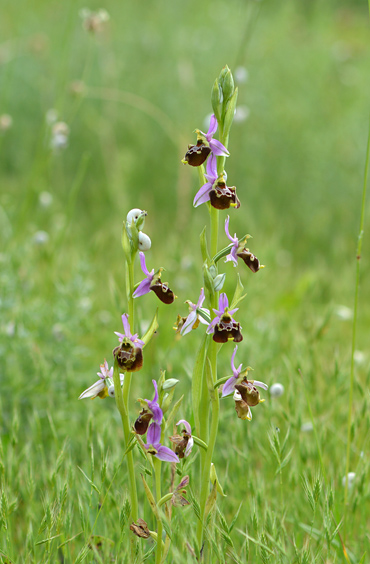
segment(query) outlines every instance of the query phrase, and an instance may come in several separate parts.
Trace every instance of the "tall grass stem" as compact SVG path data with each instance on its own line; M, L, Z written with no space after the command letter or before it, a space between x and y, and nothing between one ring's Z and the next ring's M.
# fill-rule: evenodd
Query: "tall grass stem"
M350 465L351 441L352 435L351 430L352 424L353 402L354 376L354 361L356 341L356 334L358 309L360 274L360 263L364 230L365 216L365 209L369 167L370 153L370 116L369 119L369 125L364 177L362 196L360 224L356 254L356 276L353 317L352 330L351 360L350 377L349 401L348 410L347 437L346 465L345 472L344 514L346 517L348 502L348 476ZM369 11L370 9L370 0L369 1Z

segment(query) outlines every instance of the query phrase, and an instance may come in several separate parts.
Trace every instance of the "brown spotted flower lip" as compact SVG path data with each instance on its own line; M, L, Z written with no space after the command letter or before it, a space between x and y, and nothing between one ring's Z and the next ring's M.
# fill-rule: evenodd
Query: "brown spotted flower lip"
M247 248L243 248L241 251L237 252L237 256L243 260L244 262L253 273L256 273L260 268L261 267L259 259L252 253Z
M113 349L113 356L117 359L118 365L124 372L135 372L141 369L143 365L143 359L142 348L134 345L132 341L127 339L118 346Z
M134 429L136 434L143 435L146 433L149 426L150 422L154 415L147 410L143 408L139 415L134 424Z
M231 207L239 208L241 204L240 205L240 201L236 195L236 187L227 187L225 182L220 178L213 186L209 194L210 198L210 202L213 207L220 210L228 209Z
M186 162L191 166L197 167L202 165L204 163L211 152L211 148L207 145L199 138L196 145L189 145L188 150L185 155L184 160Z
M220 343L224 343L231 339L239 343L243 338L240 324L234 320L232 316L239 308L235 308L230 310L229 307L228 299L225 293L221 293L219 299L219 305L218 303L219 310L213 309L216 316L207 327L207 334L213 334L213 340Z

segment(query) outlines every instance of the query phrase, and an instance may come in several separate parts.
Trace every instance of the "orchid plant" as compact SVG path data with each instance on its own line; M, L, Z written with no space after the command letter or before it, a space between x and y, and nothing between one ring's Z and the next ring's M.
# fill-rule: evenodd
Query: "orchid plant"
M145 376L145 347L159 327L156 312L146 333L140 336L135 330L137 323L135 303L151 291L165 304L172 305L176 297L168 284L162 281L163 268L148 270L145 253L151 248L150 238L142 231L145 222L146 212L136 208L129 212L123 225L122 244L126 259L126 280L127 312L122 313L123 333L117 330L118 343L113 350L113 365L111 369L106 359L100 367L99 379L80 395L80 399L114 397L122 421L125 443L124 454L128 470L131 516L131 561L138 553L137 538L155 540L156 564L164 563L170 553L171 537L170 532L172 509L180 510L189 504L185 488L189 483L189 476L183 474L186 464L199 448L199 484L192 484L192 489L198 492L197 529L194 533L192 549L198 560L211 561L211 547L207 545L205 531L209 514L215 508L217 492L223 492L217 476L213 460L219 425L220 399L233 395L236 413L241 420L252 420L251 408L261 403L259 389L267 390L267 384L249 378L250 367L235 366L238 344L231 354L232 375L218 377L218 356L223 346L222 355L229 355L228 342L242 343L243 339L241 324L234 317L243 298L241 281L238 275L234 296L230 302L226 292L221 292L227 274L218 272L221 257L236 267L246 265L252 273L257 273L263 267L255 255L245 246L249 236L230 235L230 214L224 220L226 246L219 249L219 215L225 210L237 210L241 204L234 188L226 185L225 161L229 157L228 142L238 94L230 70L226 66L215 81L211 97L213 112L207 134L196 128L197 143L188 147L182 162L198 169L200 187L193 200L194 208L208 207L210 222L210 238L208 246L205 227L200 237L203 266L203 277L197 302L186 300L189 310L186 316L178 315L175 328L182 338L196 329L203 335L195 358L192 382L192 413L189 421L183 418L175 424L175 416L182 409L181 398L174 403L177 379L167 378L165 372L161 372L158 380L153 380L154 399L137 399L142 410L134 416L132 408L131 387L132 374L141 371L139 378ZM139 450L147 461L148 473L154 475L154 492L142 475L141 479L146 496L156 522L156 530L151 531L148 524L142 519L143 511L138 504L137 486L138 478L135 460ZM162 463L173 465L172 477L177 473L181 479L176 489L172 478L167 493L162 492L163 478ZM135 266L137 255L144 278L135 284ZM217 131L220 139L214 139Z

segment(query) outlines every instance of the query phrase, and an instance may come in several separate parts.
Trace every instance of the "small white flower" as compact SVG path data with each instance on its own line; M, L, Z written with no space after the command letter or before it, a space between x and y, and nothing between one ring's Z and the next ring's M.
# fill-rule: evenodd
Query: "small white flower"
M355 472L349 472L347 475L347 479L346 481L346 477L345 475L342 479L342 486L345 487L346 483L347 480L348 480L348 488L352 488L354 484L354 481L356 476Z
M312 422L306 422L301 425L301 431L304 432L311 432L313 430L313 426Z
M364 352L359 350L356 350L354 353L354 361L358 364L362 364L365 362L366 358L366 356Z
M249 74L248 70L244 67L240 66L235 69L234 73L234 77L237 84L243 84L247 82L249 78Z
M50 126L57 122L58 117L58 113L56 109L52 108L46 111L45 117L46 123Z
M39 231L38 231L34 234L33 239L34 243L41 246L47 244L49 240L49 234L46 232L41 230Z
M46 191L42 191L39 195L39 201L40 205L44 208L48 208L52 203L53 199L53 197L51 193Z
M250 114L250 109L245 105L241 105L236 107L234 118L235 123L239 123L243 122L248 119L248 118Z
M271 397L275 397L276 398L281 397L284 393L284 386L280 383L275 383L271 385L269 390Z
M335 312L338 318L345 321L351 320L353 317L353 313L352 309L346 306L342 305L339 305L335 307Z
M103 25L106 22L111 18L108 13L105 9L101 9L96 12L91 12L88 8L84 8L80 10L79 14L83 21L83 26L87 31L94 32L98 32L102 31Z
M8 114L4 114L0 115L0 130L1 132L5 132L11 128L13 124L13 120L11 116Z
M146 251L150 249L151 247L151 240L149 237L149 236L142 232L140 232L138 233L139 249L141 251Z
M55 122L52 128L52 132L50 144L52 149L57 150L65 149L68 145L69 129L68 125L64 122Z

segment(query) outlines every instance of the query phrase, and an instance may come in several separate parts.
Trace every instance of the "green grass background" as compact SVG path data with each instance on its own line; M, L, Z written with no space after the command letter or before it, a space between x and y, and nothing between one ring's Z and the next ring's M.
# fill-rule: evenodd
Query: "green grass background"
M160 331L146 351L144 369L133 377L132 418L139 409L134 399L151 395L151 378L158 378L160 368L180 381L176 398L185 393L182 416L191 418L190 377L201 330L179 341L171 328L178 313L186 314L185 299L196 301L202 281L198 235L208 221L206 206L191 208L198 181L195 171L179 163L196 127L204 128L213 81L225 64L248 69L248 82L239 85L239 104L249 107L249 119L232 127L227 166L229 184L236 185L243 206L231 215L231 232L252 233L251 248L267 267L256 275L239 268L248 295L239 312L245 338L238 351L238 361L253 367L255 379L284 384L285 394L277 400L265 393L266 402L253 411L252 423L237 420L232 400L223 400L215 465L227 496L217 502L229 526L241 502L242 506L230 537L241 562L344 562L337 525L354 564L370 559L369 470L369 251L365 233L360 293L353 420L350 470L356 473L346 513L343 505L351 338L351 310L344 320L337 306L353 309L358 231L369 114L368 20L365 2L188 1L90 2L89 9L107 8L111 18L99 35L86 33L78 13L84 2L39 0L2 0L0 26L0 114L11 114L14 125L0 136L0 352L1 460L0 551L13 563L123 561L127 556L126 466L119 467L123 450L123 436L113 401L77 402L78 395L93 382L100 363L110 357L125 308L124 259L120 243L121 223L132 206L149 210L145 228L153 243L147 258L148 268L165 266L167 279L179 297L174 306L159 305ZM172 562L192 562L186 541L191 545L196 522L192 508L174 509ZM44 116L51 107L70 126L69 148L58 153L50 151L50 132ZM217 513L213 561L229 562L230 541L221 517ZM86 545L99 507L117 470L94 531L105 539L98 552ZM323 477L314 433L300 430L310 419L306 395L311 405L326 473ZM157 305L155 295L147 295L137 304L142 321L149 321ZM282 443L289 431L282 458L292 451L280 475L271 444ZM219 376L230 373L231 345L221 351ZM235 269L228 263L226 289L230 296L235 286ZM187 461L195 497L197 459ZM50 234L46 245L36 245L34 236L40 229ZM40 194L47 190L53 197L50 207L40 205ZM302 484L303 474L314 491L310 495ZM145 461L136 456L138 473ZM93 488L78 467L95 483ZM147 507L142 517L152 520ZM76 80L83 90L76 94ZM168 487L168 472L162 486Z

